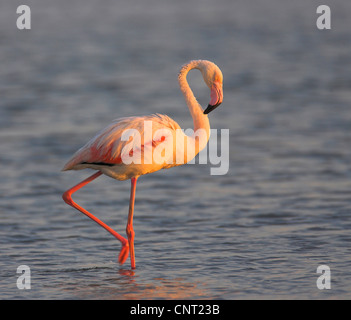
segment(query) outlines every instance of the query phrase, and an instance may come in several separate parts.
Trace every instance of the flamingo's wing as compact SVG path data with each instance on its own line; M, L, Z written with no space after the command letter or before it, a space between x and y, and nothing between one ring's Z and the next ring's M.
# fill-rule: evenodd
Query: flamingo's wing
M93 164L98 165L114 165L122 163L122 158L125 156L127 151L129 155L140 153L144 157L152 156L152 152L147 152L149 148L153 148L162 141L170 139L176 129L180 129L179 125L173 120L165 115L155 114L150 116L138 117L129 117L117 119L101 131L74 154L72 158L67 163L62 170L81 169L83 165ZM152 159L145 159L145 161L152 161ZM153 130L144 130L148 128Z

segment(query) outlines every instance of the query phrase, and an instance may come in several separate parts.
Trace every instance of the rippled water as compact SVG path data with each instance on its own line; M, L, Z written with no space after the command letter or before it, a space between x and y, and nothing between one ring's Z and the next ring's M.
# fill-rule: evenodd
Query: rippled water
M0 13L0 87L1 239L0 298L9 299L334 299L351 297L351 232L351 72L351 3L346 1L329 1L332 12L332 29L321 31L316 28L316 1L182 1L105 1L29 1L32 11L32 30L22 31L16 29L16 9L22 2L5 0ZM188 165L141 177L138 181L134 220L137 269L132 273L128 262L121 267L116 263L120 245L108 233L62 201L60 194L92 173L86 171L61 173L60 169L73 153L101 128L115 118L159 112L168 114L184 128L193 126L177 83L177 73L183 62L204 57L217 63L224 73L224 103L210 115L212 129L230 129L230 169L225 176L210 176L211 165ZM129 183L101 177L75 194L75 200L120 232L124 233L128 209ZM16 285L18 265L29 265L31 272L31 290L19 290ZM208 103L209 93L196 71L188 79L201 103ZM319 290L316 285L318 265L331 267L331 290Z

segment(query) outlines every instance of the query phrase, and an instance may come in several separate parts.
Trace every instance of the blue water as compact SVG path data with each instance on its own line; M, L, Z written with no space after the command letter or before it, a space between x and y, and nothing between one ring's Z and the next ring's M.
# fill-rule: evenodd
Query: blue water
M6 0L1 4L0 19L0 177L0 230L0 299L351 299L351 68L351 3L346 1L329 1L332 13L332 30L318 30L316 25L318 1L194 1L114 1L110 0L72 1L35 0L26 2L32 9L32 30L19 31L16 27L16 8L21 2ZM219 176L210 175L211 165L187 165L142 177L138 180L134 220L136 260L137 268L131 272L129 260L122 267L116 262L121 245L111 235L62 201L61 194L67 189L90 175L91 171L59 172L64 164L79 147L114 118L164 112L185 128L192 127L192 121L177 83L177 73L182 63L199 58L212 60L222 69L224 76L224 100L222 105L210 114L211 128L230 130L229 173ZM75 194L74 199L118 231L124 233L127 219L130 183L101 177ZM194 71L189 77L190 84L202 105L208 104L209 91L203 84L200 73ZM16 268L26 264L31 270L31 290L18 290ZM331 272L331 289L319 290L316 285L318 265L328 265Z

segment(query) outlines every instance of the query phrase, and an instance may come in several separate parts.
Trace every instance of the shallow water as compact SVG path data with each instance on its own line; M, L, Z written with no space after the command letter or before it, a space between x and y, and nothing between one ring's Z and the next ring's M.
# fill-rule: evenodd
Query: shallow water
M32 10L32 30L17 31L15 10L22 2L5 0L0 13L0 131L1 151L0 218L1 238L0 299L338 299L351 297L351 217L351 77L350 68L351 36L350 3L346 1L329 1L332 11L332 31L316 29L316 1L229 1L179 1L169 4L163 1L74 1L27 1ZM224 73L224 103L210 115L212 129L230 129L229 170L225 176L210 176L211 165L187 165L142 177L138 180L134 225L137 269L132 272L128 262L120 267L116 261L121 245L108 233L62 201L61 193L92 173L87 171L61 173L60 169L73 153L101 128L115 118L159 112L168 114L184 128L191 127L192 122L177 84L177 73L183 62L203 57L217 63ZM121 233L126 229L130 183L101 177L75 194L75 200ZM208 103L209 93L196 71L188 77L201 104ZM19 290L16 285L18 265L29 265L31 272L31 290ZM331 290L319 290L316 285L318 265L329 265L331 272Z

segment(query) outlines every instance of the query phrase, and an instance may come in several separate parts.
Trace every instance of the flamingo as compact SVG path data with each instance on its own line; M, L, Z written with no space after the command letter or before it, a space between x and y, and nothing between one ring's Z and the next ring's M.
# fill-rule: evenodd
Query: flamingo
M90 218L105 229L120 241L122 245L118 259L119 263L124 264L130 252L131 268L135 269L134 235L133 220L136 185L139 176L163 169L180 165L188 162L200 151L205 147L209 139L210 131L210 125L208 117L208 113L212 111L223 102L223 90L222 86L223 76L219 67L212 62L205 60L192 60L181 67L178 77L178 81L193 120L194 132L191 136L185 135L176 121L165 115L157 114L140 117L129 117L117 119L98 133L73 155L61 171L78 170L89 168L97 171L86 179L64 192L62 197L65 202ZM118 180L131 179L131 186L128 218L126 228L127 239L119 234L106 224L72 200L72 194L103 174ZM205 83L210 89L210 101L205 111L197 101L186 79L187 73L193 69L197 69L201 71ZM165 152L158 154L164 161L157 161L151 155L160 147L164 150L169 147L172 152L165 157ZM124 161L132 156L140 156L141 161ZM190 146L194 148L194 152L190 156L186 149ZM127 132L134 132L134 136L130 135L128 140L123 135ZM152 134L150 135L145 128L147 123ZM180 159L184 161L175 161Z

